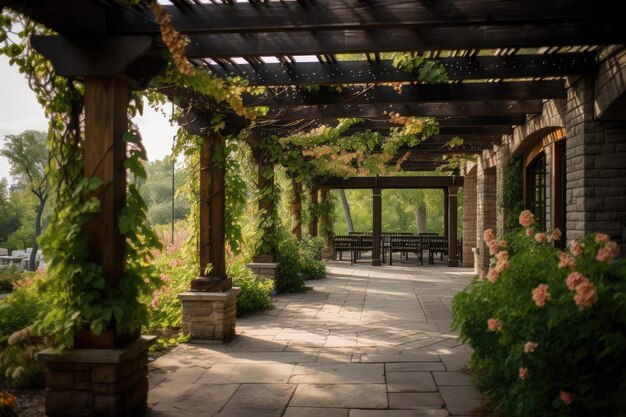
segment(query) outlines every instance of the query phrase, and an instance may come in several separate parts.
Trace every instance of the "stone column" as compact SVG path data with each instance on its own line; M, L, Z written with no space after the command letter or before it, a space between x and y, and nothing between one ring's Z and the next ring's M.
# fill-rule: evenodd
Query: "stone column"
M496 167L489 168L485 159L481 157L477 164L477 181L476 185L477 203L476 240L476 247L478 250L478 270L485 270L488 268L490 257L487 246L484 244L483 237L484 230L491 228L495 233L496 227Z
M458 186L451 186L447 188L448 223L448 266L454 267L458 266L457 224L457 200Z
M380 247L382 228L382 197L380 188L372 188L373 196L373 211L373 238L372 261L372 266L381 266L381 247Z
M474 249L476 248L477 238L476 234L477 230L477 223L476 211L477 207L476 178L476 168L474 167L470 172L465 174L464 178L463 193L463 226L462 230L463 242L463 247L459 250L463 250L463 267L474 267Z

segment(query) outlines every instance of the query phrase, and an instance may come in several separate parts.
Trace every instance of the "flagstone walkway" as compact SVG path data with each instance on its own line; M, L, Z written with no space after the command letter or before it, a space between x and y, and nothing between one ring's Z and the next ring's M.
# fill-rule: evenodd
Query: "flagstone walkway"
M459 343L456 334L450 331L452 297L469 283L472 273L469 269L410 265L372 267L363 262L352 266L347 262L330 262L326 279L308 282L314 289L304 294L280 295L275 300L276 309L237 320L238 337L228 344L192 343L181 345L151 364L148 416L205 417L381 417L468 416L478 404L476 391L471 385L467 375L459 371L467 364L469 349Z

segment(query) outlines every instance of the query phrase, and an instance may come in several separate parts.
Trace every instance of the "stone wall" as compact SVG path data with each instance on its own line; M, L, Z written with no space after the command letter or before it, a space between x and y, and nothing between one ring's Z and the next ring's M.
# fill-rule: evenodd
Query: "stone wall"
M474 267L474 257L473 250L476 246L477 240L476 234L477 230L476 226L477 216L477 191L476 189L477 177L475 166L472 170L464 175L463 198L463 215L462 220L463 224L462 231L463 247L458 249L463 251L463 267Z
M626 253L626 104L626 52L622 49L608 49L600 53L601 64L599 73L595 78L591 76L567 79L567 99L549 100L544 103L542 113L528 119L525 124L516 128L511 136L503 136L502 145L483 152L477 166L477 206L476 239L481 240L483 229L492 227L500 235L503 228L503 214L497 210L497 202L503 188L503 171L509 155L526 156L533 147L543 144L546 155L546 223L548 228L553 227L552 198L553 140L561 140L564 127L566 177L565 181L566 197L566 236L568 240L580 238L589 233L604 232L622 244L622 254ZM484 268L488 261L484 245L478 244L481 251L480 268ZM497 190L494 197L491 190L495 185ZM495 167L495 172L489 171Z

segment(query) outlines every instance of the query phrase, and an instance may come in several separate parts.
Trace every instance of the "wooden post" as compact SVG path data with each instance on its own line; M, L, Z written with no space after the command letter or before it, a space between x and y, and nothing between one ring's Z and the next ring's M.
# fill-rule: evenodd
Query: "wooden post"
M318 203L318 188L313 185L310 189L310 200L311 198L310 204L312 209L311 212L309 224L309 236L312 238L318 236L318 218L316 212L316 207Z
M293 197L291 205L293 220L294 218L294 224L292 229L292 233L298 241L302 241L302 193L303 189L302 182L298 181L296 173L291 173L291 181L293 193Z
M330 217L328 212L324 210L324 213L320 217L320 224L322 225L322 229L324 233L324 237L326 240L326 249L332 250L332 239L333 235L332 230L332 226L330 223ZM320 200L321 204L327 205L329 202L329 190L326 188L321 188L320 191Z
M264 220L268 219L271 221L262 221L263 227L263 232L262 241L265 243L261 249L262 253L257 254L254 258L254 262L270 263L274 262L274 247L275 241L273 243L275 227L273 220L275 216L275 203L273 199L273 191L270 195L262 194L258 201L259 216ZM253 150L255 161L258 167L258 186L259 190L266 190L274 188L274 168L270 160L259 148Z
M200 163L200 266L199 277L193 280L191 284L191 291L221 292L232 288L232 281L226 277L225 246L225 171L223 154L225 147L225 141L222 136L218 135L213 138L205 136L202 143ZM211 270L206 269L210 264Z
M126 239L119 231L117 215L125 205L126 193L126 172L124 165L126 150L123 135L128 129L127 108L129 100L129 88L126 82L117 77L86 77L85 82L85 133L84 156L84 173L87 178L97 177L103 180L104 184L92 193L101 201L101 210L93 215L85 225L85 231L88 236L89 246L89 259L103 267L107 285L111 287L118 287L124 270L126 246Z
M443 189L444 215L444 229L443 236L448 236L449 220L449 212L448 214L449 206L448 195L449 195L447 187Z
M372 189L373 193L373 237L372 260L372 266L381 266L381 253L380 249L382 222L381 214L382 210L382 202L381 189L379 188Z
M448 218L449 222L448 227L448 265L452 267L457 267L458 265L457 231L457 195L459 187L457 186L450 186L447 188L448 214Z

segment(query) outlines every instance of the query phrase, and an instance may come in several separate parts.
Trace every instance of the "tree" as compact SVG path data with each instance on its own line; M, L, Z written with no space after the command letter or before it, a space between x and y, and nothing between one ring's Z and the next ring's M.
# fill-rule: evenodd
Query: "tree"
M35 262L38 249L37 237L42 233L42 218L46 202L48 199L50 190L47 173L48 159L48 152L46 144L46 133L32 130L28 130L16 135L8 135L4 137L6 141L0 153L9 160L11 167L11 174L19 179L36 196L38 204L36 209L35 226L32 248L29 263L29 270L36 270Z
M174 220L180 220L186 218L189 212L190 202L182 193L175 192L181 189L186 179L184 172L178 169L175 170L175 177L174 190L172 188L172 163L169 157L166 157L162 160L157 160L146 164L147 180L140 186L140 192L148 207L148 219L152 225L157 225L166 224L172 221L172 192L174 192Z
M2 178L0 181L0 242L5 242L12 233L19 229L20 223L20 219L15 205L8 194L8 186L6 178Z

